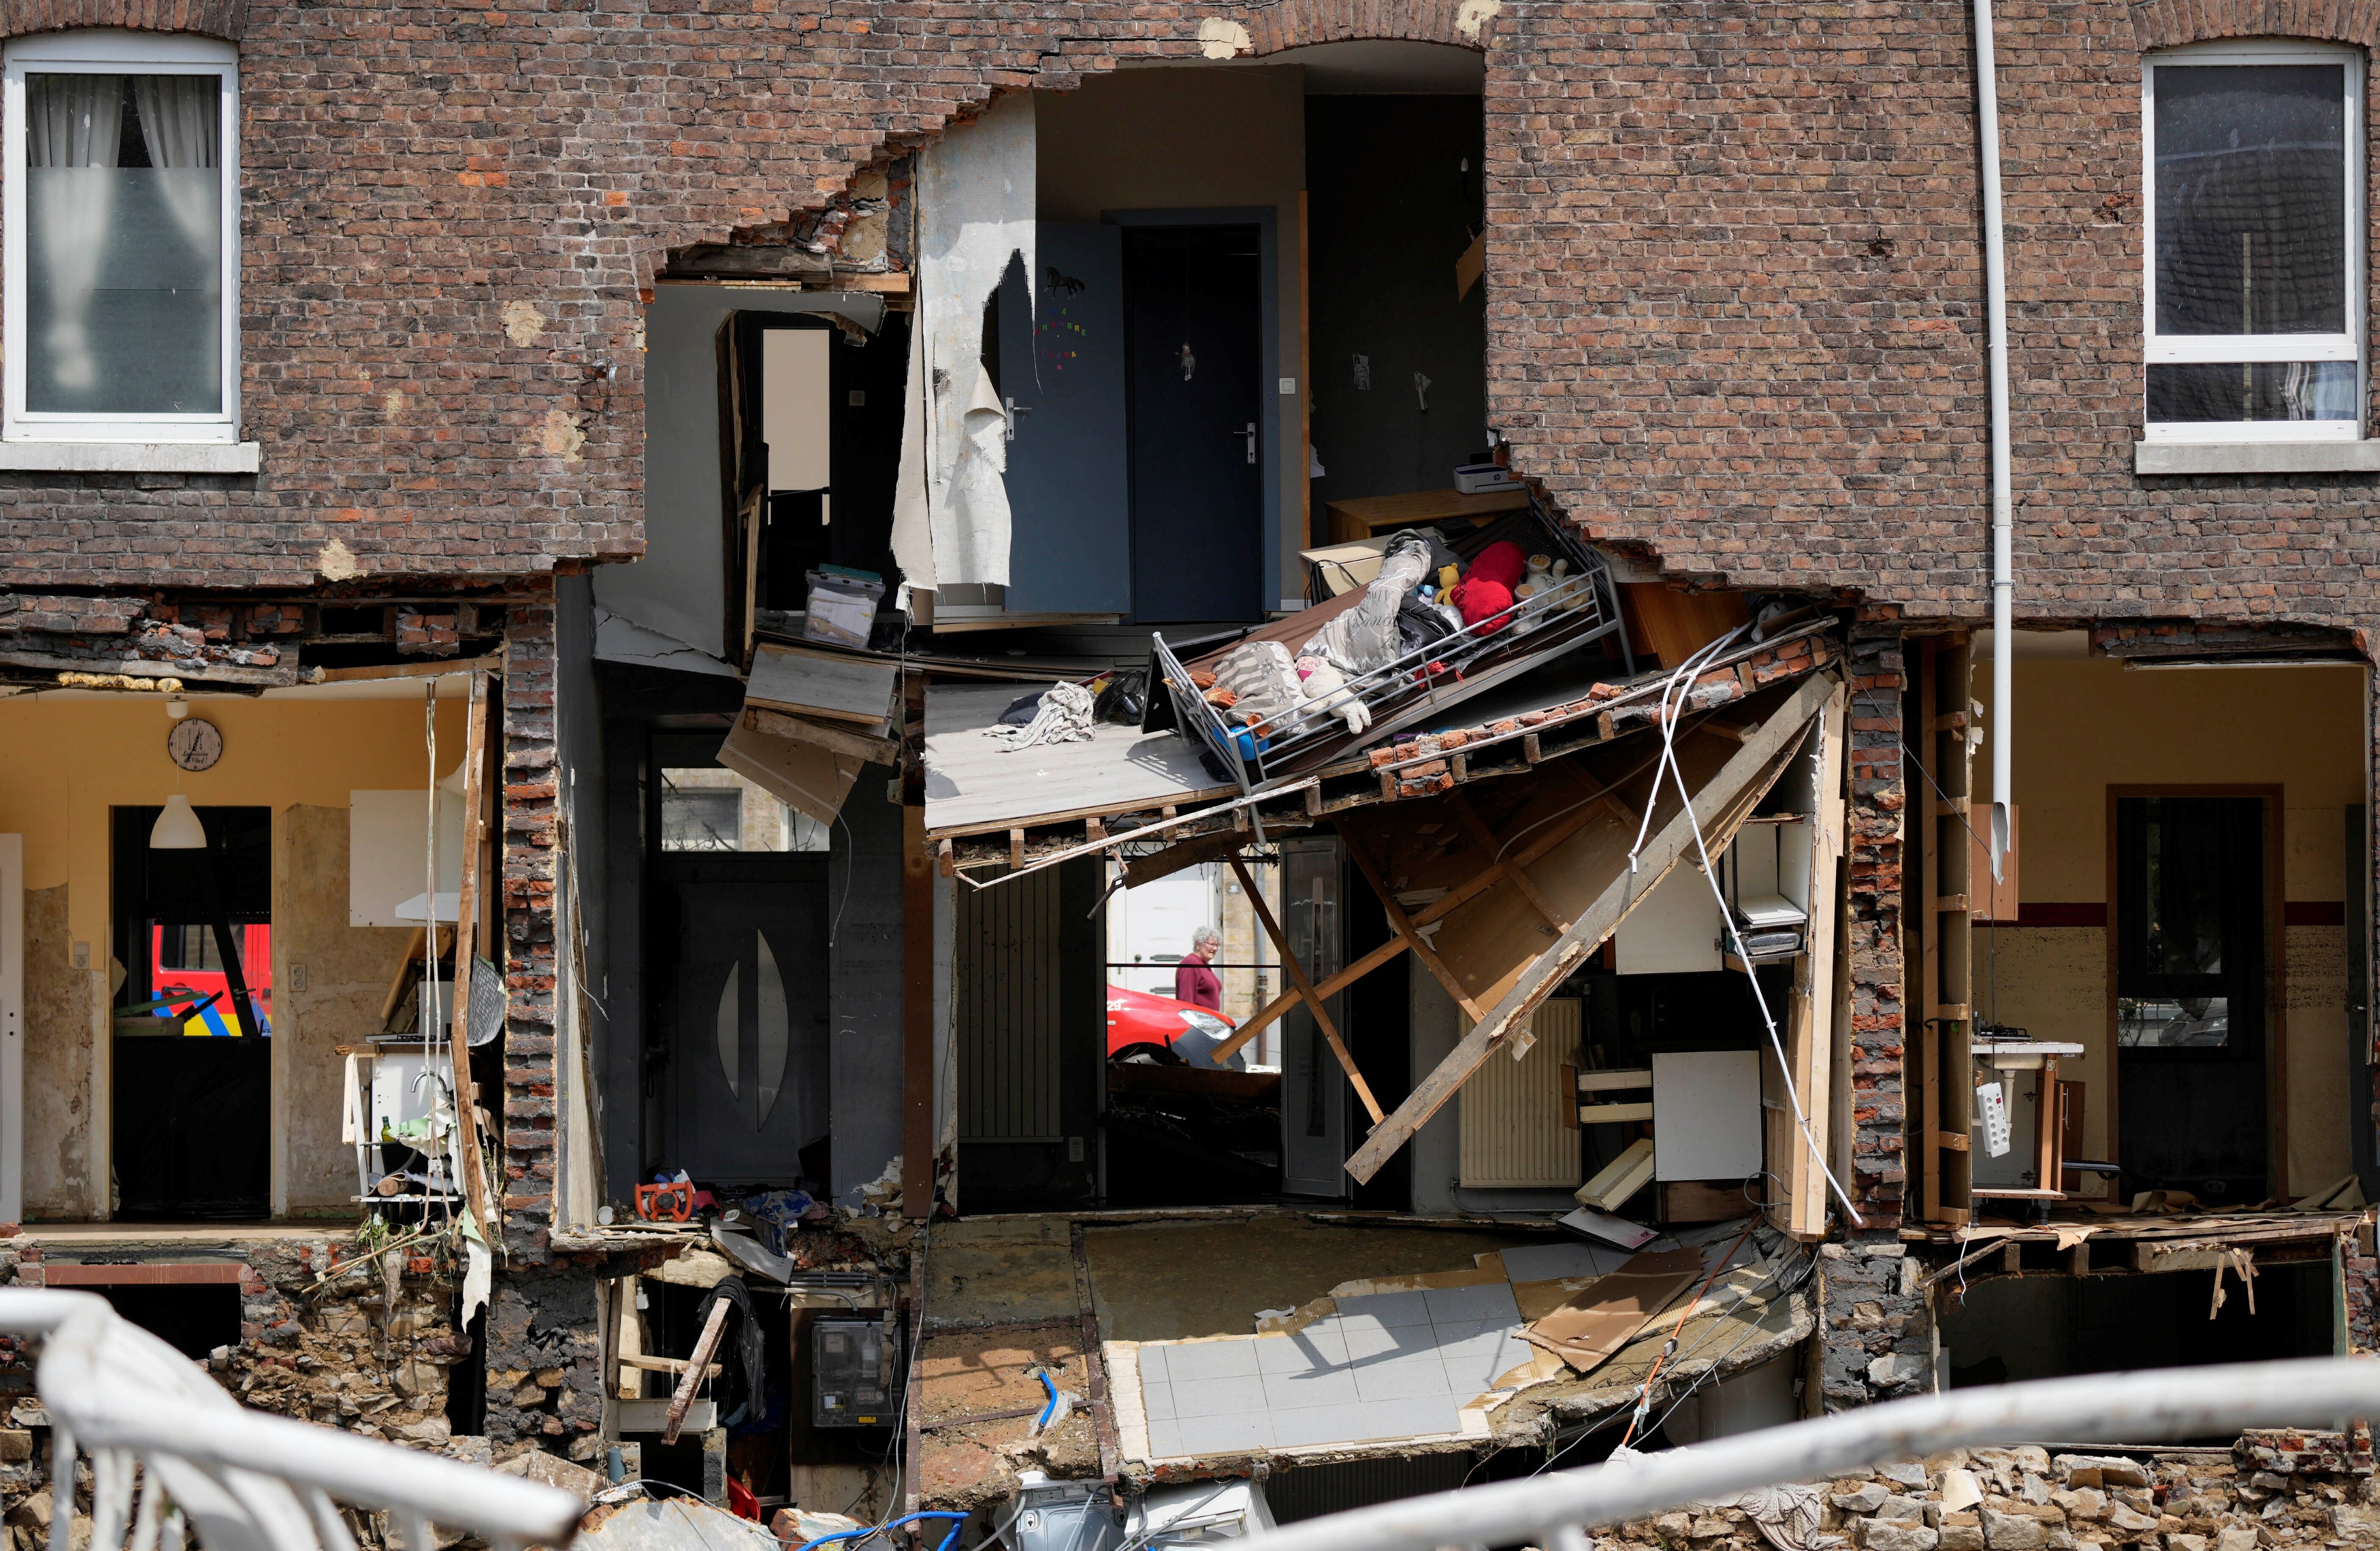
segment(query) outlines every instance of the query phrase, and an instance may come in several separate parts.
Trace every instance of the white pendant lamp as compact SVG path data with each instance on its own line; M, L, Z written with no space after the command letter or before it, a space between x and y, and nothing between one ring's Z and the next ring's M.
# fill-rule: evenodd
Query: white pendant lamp
M149 844L152 849L204 849L207 845L206 832L186 796L176 793L168 797L152 830Z

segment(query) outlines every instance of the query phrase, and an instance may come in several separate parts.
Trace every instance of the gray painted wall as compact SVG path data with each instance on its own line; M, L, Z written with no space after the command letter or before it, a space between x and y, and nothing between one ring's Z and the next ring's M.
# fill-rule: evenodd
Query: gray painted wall
M902 810L884 797L892 769L872 764L862 772L844 807L830 855L827 909L831 922L831 1083L833 1191L837 1197L877 1178L903 1148L903 1048L904 980Z

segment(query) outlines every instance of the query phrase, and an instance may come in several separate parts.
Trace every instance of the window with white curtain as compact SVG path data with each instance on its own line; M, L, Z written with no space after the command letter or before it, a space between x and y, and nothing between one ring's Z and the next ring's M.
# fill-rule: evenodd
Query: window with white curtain
M14 40L6 48L6 440L9 442L233 442L237 433L237 55L232 45L200 38L89 31Z
M2152 441L2331 441L2362 436L2363 376L2362 65L2357 51L2313 44L2255 42L2190 48L2150 56L2143 68L2147 221L2146 438Z

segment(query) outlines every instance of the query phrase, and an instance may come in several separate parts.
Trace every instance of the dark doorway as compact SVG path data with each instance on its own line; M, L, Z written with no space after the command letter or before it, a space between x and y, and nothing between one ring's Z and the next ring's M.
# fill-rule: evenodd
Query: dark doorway
M88 1286L85 1289L103 1296L119 1316L164 1340L188 1358L203 1360L217 1348L237 1346L241 1342L242 1298L237 1283L205 1283L190 1285L122 1284Z
M1327 503L1446 487L1455 466L1475 460L1488 446L1485 373L1485 283L1457 289L1457 263L1485 226L1483 103L1477 95L1309 95L1306 105L1306 157L1309 169L1309 395L1312 445L1326 473L1313 483L1316 543L1327 542Z
M2257 1264L2252 1296L2236 1275L2227 1275L2219 1305L2212 1271L2126 1275L1995 1276L1945 1288L1939 1332L1951 1388L2101 1373L2331 1355L2336 1337L2335 1283L2329 1255L2310 1262Z
M660 1065L664 1094L665 1143L653 1163L712 1186L826 1186L825 1179L806 1179L801 1152L828 1132L827 830L715 763L718 734L665 734L652 739L651 946L655 959L652 1056Z
M194 810L207 843L197 849L154 849L151 841L161 810L150 806L113 809L114 951L126 974L115 998L112 1047L112 1162L119 1221L261 1219L270 1213L272 824L268 807L206 807Z
M1263 267L1260 226L1237 225L1131 226L1123 239L1130 419L1134 616L1139 622L1238 621L1262 618L1263 482L1267 467L1261 343Z
M2266 800L2256 796L2138 796L2117 799L2117 1032L2119 1159L2128 1190L2184 1189L2209 1204L2255 1203L2266 1195Z

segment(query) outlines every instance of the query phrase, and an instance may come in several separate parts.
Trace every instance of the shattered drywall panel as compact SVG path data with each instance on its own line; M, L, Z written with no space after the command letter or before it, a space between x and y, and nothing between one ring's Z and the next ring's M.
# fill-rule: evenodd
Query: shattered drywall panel
M2286 1005L2286 1115L2299 1118L2287 1129L2286 1177L2292 1194L2316 1190L2346 1175L2352 1168L2347 1126L2311 1122L2345 1115L2349 1108L2347 933L2343 926L2289 926L2284 932Z
M28 1220L79 1218L94 1215L91 1169L91 1079L94 973L72 968L67 884L27 891L24 898L26 1046L23 1060L23 1211Z
M893 551L907 585L924 587L1008 583L1011 521L1003 482L1007 419L981 361L984 310L1013 262L1036 274L1037 150L1035 103L1032 93L1015 92L919 153L917 306L892 535Z
M283 1116L285 1213L293 1215L353 1215L357 1180L354 1147L339 1142L344 1065L337 1047L360 1044L381 1029L381 1008L411 937L410 928L351 927L347 923L349 812L343 808L296 803L276 815L275 932L276 1089Z

